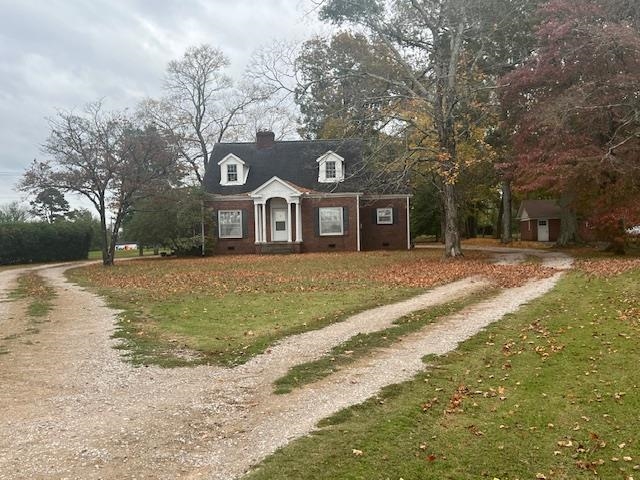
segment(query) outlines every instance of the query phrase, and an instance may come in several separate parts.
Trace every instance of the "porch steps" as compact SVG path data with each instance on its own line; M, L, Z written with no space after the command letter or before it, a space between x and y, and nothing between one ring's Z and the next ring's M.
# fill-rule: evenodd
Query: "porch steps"
M260 254L285 254L300 253L301 249L301 243L275 242L269 242L256 245L256 252Z

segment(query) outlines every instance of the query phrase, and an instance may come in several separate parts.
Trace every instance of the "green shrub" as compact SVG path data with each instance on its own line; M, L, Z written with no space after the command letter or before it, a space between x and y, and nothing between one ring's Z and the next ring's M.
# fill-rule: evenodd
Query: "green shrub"
M39 262L87 259L91 238L91 229L85 224L66 222L60 222L50 223L38 222L36 223L14 223L0 224L0 265Z

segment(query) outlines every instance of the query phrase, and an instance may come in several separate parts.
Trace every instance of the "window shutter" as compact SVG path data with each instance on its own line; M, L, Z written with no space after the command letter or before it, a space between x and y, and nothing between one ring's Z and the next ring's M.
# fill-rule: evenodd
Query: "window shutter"
M394 224L394 225L398 223L398 210L400 210L396 207L393 207L392 210L392 224Z
M343 235L347 235L349 228L349 212L348 207L343 207Z
M241 210L242 220L242 238L248 238L248 216L246 208Z
M315 207L317 208L314 208L314 232L316 237L319 237L320 235L319 215L319 208Z

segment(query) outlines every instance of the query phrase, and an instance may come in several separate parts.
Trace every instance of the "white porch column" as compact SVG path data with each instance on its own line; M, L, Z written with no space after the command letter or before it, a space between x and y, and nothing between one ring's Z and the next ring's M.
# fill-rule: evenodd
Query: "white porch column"
M262 214L261 218L262 230L261 234L262 233L261 237L263 243L267 243L266 215L266 203L262 203L261 206Z
M259 213L259 208L258 204L254 201L254 233L255 243L260 243L261 241L260 234Z
M298 199L296 203L295 202L296 208L296 242L300 243L303 241L302 236L302 220L301 199Z
M293 242L293 236L291 220L292 219L291 210L291 203L289 199L288 198L286 199L287 203L287 215L286 220L288 228L287 227L288 233L288 242L291 243Z

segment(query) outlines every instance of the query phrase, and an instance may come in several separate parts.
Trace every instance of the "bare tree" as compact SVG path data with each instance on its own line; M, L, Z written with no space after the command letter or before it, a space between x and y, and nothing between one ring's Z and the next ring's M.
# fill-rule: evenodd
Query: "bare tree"
M188 48L182 58L169 62L164 82L165 96L160 99L146 99L140 106L140 115L174 138L179 155L188 166L198 182L202 183L205 171L209 163L210 154L214 144L225 139L236 139L245 134L248 122L246 113L256 105L268 98L268 92L249 83L243 83L235 88L230 77L224 73L229 61L220 49L204 44Z
M29 211L26 206L22 205L19 202L15 201L7 204L0 205L0 223L19 223L27 221L30 216Z
M176 156L171 140L164 137L152 128L139 128L124 112L106 112L98 101L87 106L83 113L61 112L54 118L49 120L50 134L43 146L43 152L51 157L43 161L34 161L24 174L19 186L22 190L34 193L53 188L82 195L93 204L100 218L103 265L113 265L115 247L122 221L136 199L143 197L156 188L161 188L182 174L177 170Z

